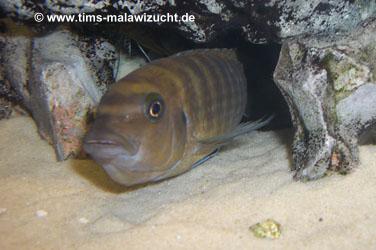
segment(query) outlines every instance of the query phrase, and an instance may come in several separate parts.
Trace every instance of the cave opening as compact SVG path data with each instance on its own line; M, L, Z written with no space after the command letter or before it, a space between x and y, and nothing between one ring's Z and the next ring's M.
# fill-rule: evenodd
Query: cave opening
M273 79L273 73L278 61L281 47L280 43L272 42L265 44L253 44L245 39L241 34L239 29L227 30L214 39L210 42L197 44L185 38L177 32L168 28L150 26L137 24L139 25L126 27L125 29L118 29L130 38L133 48L132 52L140 56L147 56L153 60L170 55L185 50L203 48L232 48L236 50L239 59L243 65L248 85L248 91L247 106L244 121L256 120L274 114L274 118L270 124L264 128L267 130L287 128L291 127L291 120L289 110L286 102L279 89ZM129 44L122 43L119 49L123 50L124 53L129 53Z

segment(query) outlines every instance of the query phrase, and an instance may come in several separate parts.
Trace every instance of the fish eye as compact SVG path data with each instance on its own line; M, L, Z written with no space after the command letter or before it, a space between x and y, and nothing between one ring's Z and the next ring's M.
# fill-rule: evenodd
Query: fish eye
M153 118L157 118L160 114L161 108L161 103L158 101L156 101L152 103L151 104L149 108L149 112L150 116L155 117Z
M164 105L162 97L158 94L156 93L152 93L147 95L145 105L145 116L152 122L154 122L158 120L163 114L164 109Z

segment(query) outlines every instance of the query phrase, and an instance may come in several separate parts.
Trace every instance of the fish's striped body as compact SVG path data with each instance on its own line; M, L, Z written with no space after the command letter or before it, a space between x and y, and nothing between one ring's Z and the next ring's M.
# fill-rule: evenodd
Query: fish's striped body
M217 136L223 134L236 127L239 123L245 111L247 87L242 66L236 58L234 51L223 49L214 49L212 50L203 50L191 51L176 55L173 60L168 60L157 62L162 67L169 68L170 74L177 78L182 78L181 85L175 85L179 88L183 89L181 96L187 117L189 117L193 138L200 140Z
M195 163L215 150L221 145L233 137L245 132L262 126L262 124L252 124L249 130L247 126L238 127L244 112L246 103L246 82L241 64L237 60L234 51L227 49L205 49L183 52L169 57L154 61L131 73L112 86L102 99L98 109L96 120L84 143L85 150L100 164L101 164L114 180L125 185L131 185L159 180L177 175L190 169Z

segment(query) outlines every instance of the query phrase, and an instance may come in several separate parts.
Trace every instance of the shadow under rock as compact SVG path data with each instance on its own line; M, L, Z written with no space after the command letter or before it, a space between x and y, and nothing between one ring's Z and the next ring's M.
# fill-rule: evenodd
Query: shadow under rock
M286 145L286 148L288 152L288 158L290 169L293 169L293 164L294 164L292 152L293 139L294 135L294 130L292 129L285 129L281 130L278 130L274 132L277 134L277 137L281 144Z

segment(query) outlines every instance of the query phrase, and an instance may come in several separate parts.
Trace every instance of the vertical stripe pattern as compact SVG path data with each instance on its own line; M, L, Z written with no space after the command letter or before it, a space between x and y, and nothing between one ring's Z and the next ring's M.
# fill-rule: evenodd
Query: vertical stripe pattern
M179 84L185 85L176 87L188 90L182 92L182 97L184 108L191 122L193 133L196 139L204 139L223 134L235 128L240 121L244 113L246 102L246 80L244 76L242 65L237 60L235 54L232 50L224 49L209 49L205 50L196 50L183 53L163 60L171 60L169 68L171 73L183 79Z

